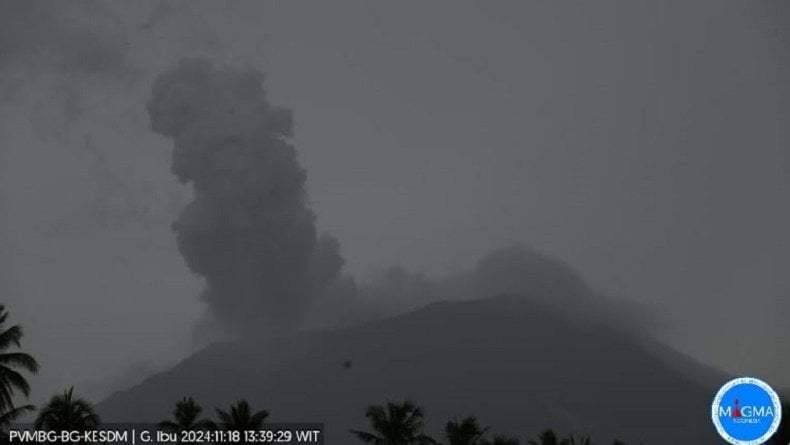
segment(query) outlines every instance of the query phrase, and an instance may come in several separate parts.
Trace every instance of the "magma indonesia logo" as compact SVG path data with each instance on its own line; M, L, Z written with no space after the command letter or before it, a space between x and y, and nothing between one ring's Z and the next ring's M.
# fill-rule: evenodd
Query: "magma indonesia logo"
M728 442L735 445L762 445L775 434L779 426L782 414L780 401L776 392L763 381L753 378L744 377L735 379L728 382L720 389L713 401L712 408L712 420L719 434Z

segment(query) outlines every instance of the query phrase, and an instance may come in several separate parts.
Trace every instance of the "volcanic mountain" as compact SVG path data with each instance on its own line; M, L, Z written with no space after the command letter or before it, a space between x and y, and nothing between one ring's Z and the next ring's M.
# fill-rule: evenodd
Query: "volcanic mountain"
M365 407L390 400L412 399L425 409L428 433L440 438L442 425L450 418L473 415L495 432L530 439L547 427L559 432L589 435L604 444L617 437L629 444L718 444L709 418L710 401L725 375L701 364L646 336L602 322L592 322L526 298L503 296L486 299L435 303L409 313L348 328L308 332L282 338L254 339L213 345L193 355L170 370L151 377L135 387L114 394L98 406L105 421L157 421L168 417L176 400L191 394L211 414L214 406L224 407L244 397L256 408L270 410L272 422L324 422L328 444L354 443L348 429L366 429Z

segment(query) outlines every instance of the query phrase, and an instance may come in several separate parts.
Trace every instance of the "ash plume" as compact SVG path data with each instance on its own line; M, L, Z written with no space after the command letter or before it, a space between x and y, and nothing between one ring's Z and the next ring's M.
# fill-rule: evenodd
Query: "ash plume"
M297 327L305 309L315 297L337 278L343 263L336 240L328 236L319 237L316 232L315 216L307 204L305 185L306 173L300 165L290 140L293 135L293 121L291 111L268 103L262 83L263 75L255 70L220 70L204 59L186 59L155 80L147 107L152 130L173 140L172 170L181 182L193 185L194 198L173 224L180 252L193 272L205 278L206 286L203 296L214 320L236 332L284 330Z
M569 314L630 327L636 319L639 331L654 322L637 307L628 307L591 289L577 272L562 261L518 245L492 251L470 268L439 279L398 266L392 267L369 282L358 285L353 277L341 275L343 264L338 241L329 235L317 236L314 214L307 204L305 185L306 175L290 142L294 130L291 111L270 105L262 85L263 76L259 71L217 69L206 59L186 59L156 79L147 106L153 131L173 139L172 171L181 182L193 185L194 197L173 224L180 252L191 270L207 281L203 296L213 321L234 333L282 331L302 326L319 327L343 325L409 311L429 303L449 299L471 299L502 295L522 296Z

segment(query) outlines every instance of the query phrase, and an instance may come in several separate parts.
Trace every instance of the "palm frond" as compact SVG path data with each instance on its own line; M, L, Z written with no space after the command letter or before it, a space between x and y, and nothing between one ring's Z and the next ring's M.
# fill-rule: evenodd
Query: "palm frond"
M95 428L100 424L100 418L90 403L82 399L74 397L74 390L72 386L61 394L53 396L50 400L48 404L41 409L34 423L36 429L55 430L71 429L72 430L83 430Z
M27 405L23 405L18 407L14 407L0 415L0 426L7 426L16 420L21 416L27 413L31 412L35 410L35 406L29 404Z
M8 328L0 332L0 350L5 350L12 346L21 347L21 338L23 334L22 326L16 325Z
M29 396L31 388L25 377L17 371L7 366L0 365L0 386L4 387L8 390L9 394L13 394L14 390L20 390L25 396Z
M350 432L363 442L371 444L379 444L383 442L383 439L371 433L355 430L350 430Z
M269 415L269 412L265 410L261 410L252 415L250 419L250 422L252 426L259 427L265 420Z
M217 416L219 419L223 427L226 427L232 424L232 419L231 415L227 412L221 409L217 408L216 411Z
M39 369L39 365L35 359L29 354L20 352L13 352L11 353L0 353L0 365L3 365L11 367L18 367L35 374Z
M434 440L422 433L424 415L422 409L411 401L406 400L400 403L388 401L383 405L374 405L367 408L365 414L371 425L373 432L353 431L358 438L364 442L369 443L392 444L429 444Z

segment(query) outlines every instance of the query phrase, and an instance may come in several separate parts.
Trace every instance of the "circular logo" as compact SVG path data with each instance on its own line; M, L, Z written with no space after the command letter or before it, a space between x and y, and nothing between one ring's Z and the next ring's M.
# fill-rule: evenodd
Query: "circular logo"
M744 377L732 380L723 385L713 400L711 413L713 422L720 436L730 444L739 445L761 445L774 435L779 426L782 414L779 396L769 385L759 379Z

